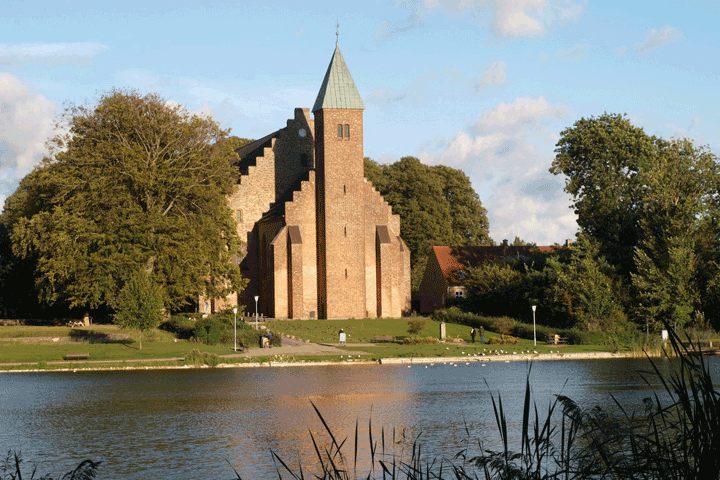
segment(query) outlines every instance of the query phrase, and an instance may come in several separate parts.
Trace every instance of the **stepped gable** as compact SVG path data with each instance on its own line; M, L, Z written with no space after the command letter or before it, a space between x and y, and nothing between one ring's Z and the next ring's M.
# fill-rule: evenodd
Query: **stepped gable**
M294 192L301 191L303 182L309 181L309 171L301 175L280 197L277 201L273 202L268 210L262 216L259 221L260 222L266 221L273 218L282 217L285 215L285 204L293 200Z
M272 139L278 138L280 134L280 129L260 139L250 143L236 150L236 152L241 159L235 164L238 168L240 175L248 175L250 165L251 166L256 166L257 158L264 156L264 148L272 148Z

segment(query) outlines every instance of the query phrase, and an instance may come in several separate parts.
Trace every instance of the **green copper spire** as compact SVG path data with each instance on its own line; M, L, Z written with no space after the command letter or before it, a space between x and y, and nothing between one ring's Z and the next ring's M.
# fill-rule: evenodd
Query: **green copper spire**
M313 113L321 109L364 109L364 105L340 51L338 44L336 42L336 48L323 81L312 111Z

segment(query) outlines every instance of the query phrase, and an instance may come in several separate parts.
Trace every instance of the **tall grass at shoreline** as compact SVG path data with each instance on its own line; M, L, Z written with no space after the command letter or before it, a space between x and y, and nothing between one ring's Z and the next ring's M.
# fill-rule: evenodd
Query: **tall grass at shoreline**
M497 431L500 441L498 449L485 448L482 439L467 443L474 445L449 456L424 457L418 435L408 452L394 452L395 442L386 443L385 430L381 428L379 439L374 435L371 422L368 429L369 466L358 472L359 433L356 421L353 447L348 446L347 439L338 440L316 406L315 410L330 439L330 445L320 446L311 432L311 439L316 455L315 464L310 467L292 467L273 451L277 478L343 480L363 478L388 480L473 479L501 480L592 479L662 479L720 479L720 393L714 387L708 367L699 349L691 343L687 348L676 334L670 329L671 350L665 353L676 358L677 371L668 377L663 375L652 360L648 357L653 373L660 381L669 397L664 404L657 392L643 401L640 414L616 402L620 413L612 414L598 407L586 408L559 394L544 411L534 401L528 375L524 399L521 430L516 437L510 434L501 395L492 396ZM520 438L519 445L513 445L510 438Z

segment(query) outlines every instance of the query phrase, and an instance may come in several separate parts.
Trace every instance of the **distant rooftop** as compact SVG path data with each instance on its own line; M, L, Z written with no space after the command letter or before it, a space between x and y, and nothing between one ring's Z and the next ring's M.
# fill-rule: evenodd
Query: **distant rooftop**
M321 109L364 109L364 104L356 87L340 51L338 43L326 73L312 111L313 113Z

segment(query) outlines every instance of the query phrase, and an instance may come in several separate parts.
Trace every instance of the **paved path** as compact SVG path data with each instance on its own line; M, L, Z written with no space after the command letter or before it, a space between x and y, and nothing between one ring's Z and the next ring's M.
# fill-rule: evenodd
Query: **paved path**
M366 352L360 351L354 351L338 348L338 344L320 343L312 343L297 339L293 339L288 337L282 337L282 346L278 347L264 348L251 348L247 351L241 354L237 354L223 355L223 357L255 357L281 355L303 356L312 355L349 355L366 354ZM360 348L366 346L373 346L373 344L347 344L346 347L351 347Z

